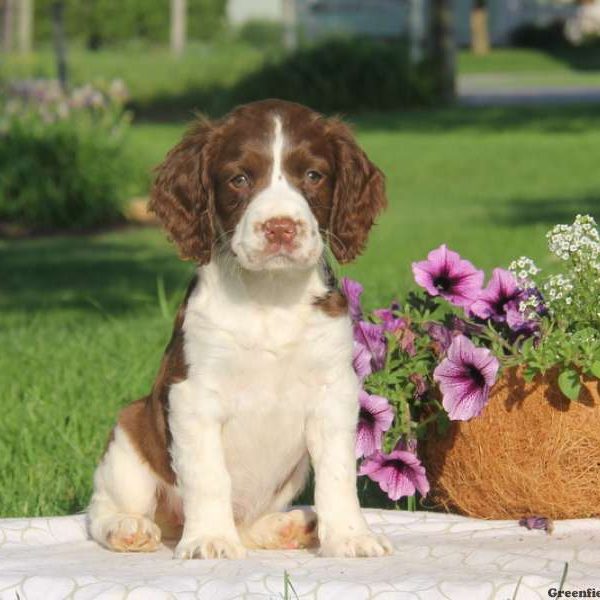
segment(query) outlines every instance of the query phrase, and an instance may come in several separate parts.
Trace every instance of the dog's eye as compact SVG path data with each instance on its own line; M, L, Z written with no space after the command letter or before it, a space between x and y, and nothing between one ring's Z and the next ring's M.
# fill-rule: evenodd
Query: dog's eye
M305 176L308 181L314 184L318 183L319 182L323 179L323 175L317 171L313 170L308 170Z
M240 174L239 174L230 179L230 184L234 187L239 189L242 188L248 187L250 183L248 178L246 175Z

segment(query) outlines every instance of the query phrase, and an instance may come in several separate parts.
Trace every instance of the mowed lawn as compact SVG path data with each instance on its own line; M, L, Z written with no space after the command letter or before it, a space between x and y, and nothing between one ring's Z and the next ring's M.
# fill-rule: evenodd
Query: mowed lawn
M119 407L148 392L171 329L171 317L193 266L180 262L160 231L153 229L129 229L84 236L66 236L0 242L0 465L0 516L63 514L83 509L89 498L93 471ZM370 308L399 297L411 286L410 264L444 242L487 271L525 253L538 260L544 269L555 268L545 257L545 231L556 222L570 222L578 212L600 216L600 107L552 109L464 109L365 116L353 119L361 144L387 175L390 206L371 235L368 251L358 262L338 272L359 279L365 286L364 301ZM132 149L138 161L137 170L148 171L180 137L184 124L136 124L131 134Z

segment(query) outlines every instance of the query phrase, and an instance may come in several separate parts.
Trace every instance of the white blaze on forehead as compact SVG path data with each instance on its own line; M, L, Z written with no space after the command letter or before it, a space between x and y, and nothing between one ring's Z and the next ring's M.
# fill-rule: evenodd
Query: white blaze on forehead
M272 147L273 165L271 181L271 185L275 184L278 181L283 180L282 160L285 140L284 139L282 124L280 117L276 116L274 118L274 134Z

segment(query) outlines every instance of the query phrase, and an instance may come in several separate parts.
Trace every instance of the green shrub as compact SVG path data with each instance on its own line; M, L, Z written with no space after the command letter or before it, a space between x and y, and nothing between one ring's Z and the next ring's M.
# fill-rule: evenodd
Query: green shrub
M533 48L547 50L563 48L569 45L564 34L564 22L561 20L556 20L544 25L539 25L530 23L519 26L511 33L511 42L514 46L526 48Z
M276 49L282 47L284 29L282 24L276 22L264 20L250 20L241 26L237 32L237 38L242 42L259 49Z
M232 90L231 104L272 97L295 101L325 112L389 109L430 104L433 100L433 87L424 65L416 67L410 63L406 44L399 42L380 42L367 39L345 38L333 38L315 45L302 47L295 52L274 58L259 70L246 76Z
M119 98L119 86L113 86L113 94L103 93L89 85L75 90L68 96L62 93L57 83L39 82L24 82L7 90L6 99L0 106L0 220L36 229L68 228L75 229L103 225L119 219L121 206L128 194L128 163L124 147L124 135L128 125L128 117L122 110L123 95Z
M64 0L65 10L65 20L68 38L82 38L88 47L95 49L103 45L138 38L152 42L165 43L169 38L170 3L166 0ZM191 39L211 39L221 32L225 24L224 16L226 0L188 0L188 34ZM35 7L35 24L36 38L40 41L47 41L51 39L52 33L50 14L51 6L54 0L37 0Z

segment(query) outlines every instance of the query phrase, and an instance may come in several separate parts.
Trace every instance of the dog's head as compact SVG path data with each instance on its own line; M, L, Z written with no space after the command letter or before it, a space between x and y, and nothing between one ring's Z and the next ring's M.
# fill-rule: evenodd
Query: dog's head
M244 269L257 270L310 267L317 263L327 242L338 261L343 263L353 260L363 249L370 229L377 215L386 205L383 176L357 145L348 127L336 119L328 119L301 105L275 100L268 100L241 106L219 121L201 120L194 125L158 168L149 206L160 218L183 258L206 264L215 250L231 251Z

